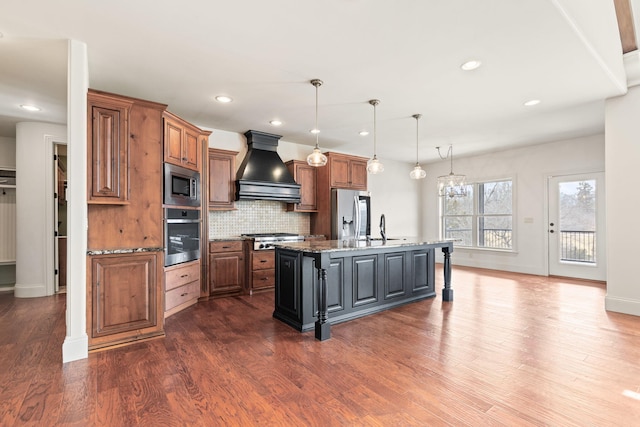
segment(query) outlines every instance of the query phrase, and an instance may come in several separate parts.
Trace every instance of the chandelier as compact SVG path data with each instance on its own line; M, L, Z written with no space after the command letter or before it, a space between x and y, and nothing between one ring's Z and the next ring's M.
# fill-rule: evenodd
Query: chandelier
M452 145L449 145L447 153L443 158L440 152L440 147L436 147L440 158L444 160L450 157L450 174L437 177L437 181L439 190L439 195L444 197L444 196L452 198L455 197L464 197L467 195L466 176L454 174L453 169L453 156Z

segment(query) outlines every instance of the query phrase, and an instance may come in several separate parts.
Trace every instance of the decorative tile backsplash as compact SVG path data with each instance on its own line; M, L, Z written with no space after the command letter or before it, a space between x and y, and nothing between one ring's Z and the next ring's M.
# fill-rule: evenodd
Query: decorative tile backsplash
M237 209L232 211L209 211L209 239L215 239L239 236L244 233L260 233L283 232L305 235L310 235L310 213L286 212L286 203L260 200L242 200L235 203Z

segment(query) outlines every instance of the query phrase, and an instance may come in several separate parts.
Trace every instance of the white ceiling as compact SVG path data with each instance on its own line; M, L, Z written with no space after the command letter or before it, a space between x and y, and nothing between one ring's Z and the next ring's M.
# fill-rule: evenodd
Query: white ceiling
M373 108L367 101L377 97L377 152L379 158L415 162L416 121L411 116L420 112L420 161L427 162L438 158L434 146L453 144L455 155L483 152L511 146L539 143L604 132L604 99L625 93L626 83L613 0L458 0L436 1L412 0L300 0L242 1L192 0L185 2L162 0L64 1L33 0L3 4L0 25L0 136L14 136L16 120L66 122L66 38L84 41L88 47L90 87L168 104L170 111L202 127L241 132L251 129L280 134L285 141L312 145L316 138L307 132L314 127L315 88L308 82L315 77L325 81L319 90L320 148L371 156L373 151L373 131L366 137L358 136L358 131L373 129ZM482 60L482 68L464 73L459 66L468 59ZM19 111L18 104L35 103L44 109L36 114ZM224 105L213 101L216 94L230 95L235 101ZM524 107L523 102L535 98L543 101L535 107ZM276 117L285 123L278 128L268 125Z

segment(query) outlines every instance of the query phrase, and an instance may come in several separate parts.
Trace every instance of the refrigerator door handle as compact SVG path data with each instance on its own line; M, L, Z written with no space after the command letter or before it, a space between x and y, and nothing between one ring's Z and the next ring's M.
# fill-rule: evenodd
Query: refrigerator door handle
M359 201L359 197L356 195L354 198L353 208L354 210L354 236L356 240L359 240L360 236L361 219L360 214Z

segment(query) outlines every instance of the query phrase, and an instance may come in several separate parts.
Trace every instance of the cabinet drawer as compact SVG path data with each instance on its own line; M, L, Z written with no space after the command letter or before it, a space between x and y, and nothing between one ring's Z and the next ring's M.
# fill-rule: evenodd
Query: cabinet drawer
M257 251L253 253L252 260L252 270L273 269L275 268L275 250L268 250L266 251Z
M265 270L257 270L252 273L252 288L254 289L266 287L271 287L275 286L275 269L267 269Z
M241 240L236 241L219 241L209 242L209 252L211 253L224 252L243 251L243 244Z
M200 280L195 281L187 284L177 288L171 290L166 292L165 297L165 312L179 305L191 300L199 298L200 292Z
M165 290L167 291L183 285L200 279L200 264L198 260L197 262L192 263L165 271Z

